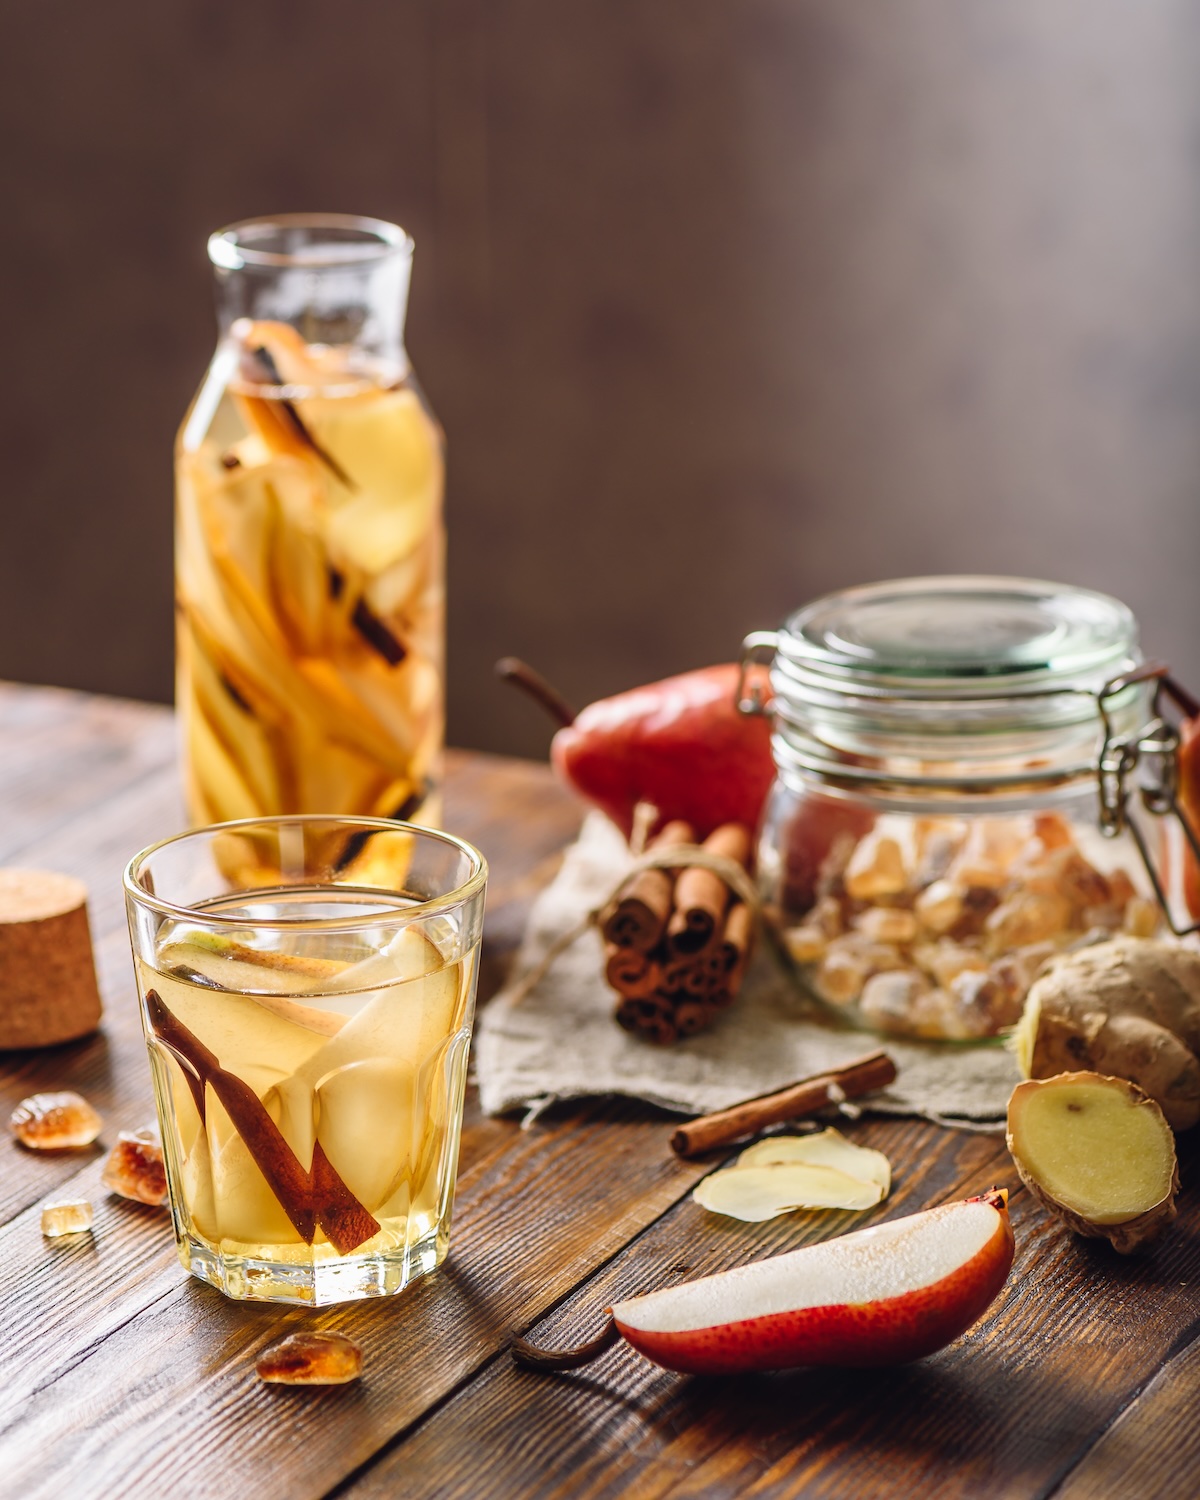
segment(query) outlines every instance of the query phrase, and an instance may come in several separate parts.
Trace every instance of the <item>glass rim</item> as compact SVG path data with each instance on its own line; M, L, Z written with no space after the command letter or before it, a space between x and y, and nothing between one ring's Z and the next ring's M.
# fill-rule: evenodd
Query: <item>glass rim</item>
M128 861L121 880L127 897L141 907L163 916L206 924L243 929L251 927L279 931L343 931L368 928L390 920L416 921L462 905L485 890L489 867L483 854L466 840L442 830L392 819L332 814L290 814L233 820L184 830L145 847ZM373 832L408 832L451 846L465 856L474 868L466 880L445 894L424 901L386 906L361 916L318 918L250 918L206 911L166 900L138 883L138 873L155 854L169 846L204 836L260 828L335 824ZM265 895L263 888L247 887L247 895L257 891Z
M240 270L249 267L294 267L317 269L368 264L399 254L411 255L414 245L413 237L396 224L375 217L330 213L290 213L246 218L214 230L207 240L208 257L214 266L222 270ZM249 230L268 230L272 228L351 231L361 236L359 240L331 241L316 253L301 256L291 252L256 249L244 243L242 238Z

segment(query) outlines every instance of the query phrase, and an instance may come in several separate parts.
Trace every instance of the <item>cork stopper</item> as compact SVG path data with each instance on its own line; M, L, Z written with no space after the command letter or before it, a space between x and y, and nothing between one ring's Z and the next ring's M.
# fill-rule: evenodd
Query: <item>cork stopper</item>
M40 1047L76 1039L96 1029L100 1019L101 1007L88 920L86 886L76 878L55 872L10 868L0 870L0 1049Z

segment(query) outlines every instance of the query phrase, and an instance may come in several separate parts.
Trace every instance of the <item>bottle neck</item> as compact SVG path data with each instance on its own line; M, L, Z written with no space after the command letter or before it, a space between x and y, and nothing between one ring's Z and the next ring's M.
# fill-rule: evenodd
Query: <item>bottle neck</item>
M329 216L290 216L235 225L212 236L208 249L214 268L218 322L222 339L236 338L246 323L283 323L293 328L306 344L343 351L347 366L402 375L407 371L404 336L413 242L402 230L381 221Z

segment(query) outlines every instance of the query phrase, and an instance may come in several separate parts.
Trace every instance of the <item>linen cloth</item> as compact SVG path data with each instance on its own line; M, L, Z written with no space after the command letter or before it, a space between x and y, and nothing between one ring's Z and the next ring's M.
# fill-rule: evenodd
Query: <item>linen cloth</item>
M864 1107L889 1114L922 1116L942 1124L999 1128L1011 1089L1019 1079L1015 1059L1004 1045L937 1044L885 1039L822 1022L760 946L738 998L710 1030L669 1047L656 1046L624 1031L613 1022L614 995L603 980L603 942L593 927L562 954L532 990L522 996L516 987L537 965L553 941L606 899L632 860L620 833L600 813L590 814L552 883L536 899L510 984L480 1014L476 1029L476 1069L483 1110L490 1115L585 1096L627 1095L684 1114L707 1113L822 1072L884 1044L898 1066L898 1080Z

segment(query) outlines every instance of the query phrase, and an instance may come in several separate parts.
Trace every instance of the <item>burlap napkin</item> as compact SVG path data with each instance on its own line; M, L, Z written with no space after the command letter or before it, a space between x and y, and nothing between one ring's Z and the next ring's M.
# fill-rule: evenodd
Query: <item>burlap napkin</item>
M476 1029L476 1065L483 1109L492 1115L550 1100L609 1095L627 1095L687 1114L707 1113L838 1065L879 1045L871 1036L822 1024L761 951L736 1002L710 1031L667 1048L652 1045L623 1032L612 1019L613 997L602 978L602 943L592 929L561 955L533 990L521 996L520 979L537 965L551 943L606 897L631 861L623 840L605 817L590 815L576 843L567 851L559 875L535 902L510 986L481 1012ZM888 1039L886 1046L900 1069L895 1085L871 1099L870 1108L893 1114L918 1115L942 1123L977 1128L1002 1122L1009 1093L1018 1076L1014 1059L1004 1046L909 1043Z

